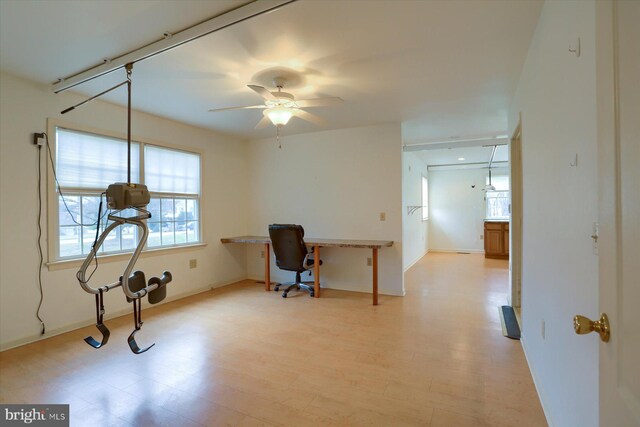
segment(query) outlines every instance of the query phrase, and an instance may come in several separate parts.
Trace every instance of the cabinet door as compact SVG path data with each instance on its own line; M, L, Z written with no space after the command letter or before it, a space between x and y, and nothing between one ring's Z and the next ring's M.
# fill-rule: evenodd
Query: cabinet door
M503 254L508 256L509 254L509 225L510 224L506 223L504 228L503 241Z
M486 254L493 255L503 255L503 232L500 230L495 230L487 229L485 233L485 250Z

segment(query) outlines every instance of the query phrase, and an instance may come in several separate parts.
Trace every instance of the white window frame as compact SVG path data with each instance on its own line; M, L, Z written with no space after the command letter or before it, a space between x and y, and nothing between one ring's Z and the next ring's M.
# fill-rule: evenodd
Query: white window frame
M428 181L429 183L428 177L422 174L421 177L421 191L422 221L429 221L429 190ZM427 201L424 200L424 195L425 185L426 183Z
M506 216L500 216L498 217L494 216L490 216L489 211L489 194L496 194L500 193L505 195L505 197L510 204L511 181L510 176L506 174L499 174L492 177L494 179L497 177L507 177L509 184L509 190L504 190L486 191L484 195L485 207L485 219L502 220L509 219L510 215L509 211ZM487 174L484 181L488 184L489 175Z
M151 199L158 199L162 200L167 199L173 199L175 204L175 199L192 200L197 200L198 204L198 219L189 221L185 219L184 221L176 221L175 219L171 221L156 221L152 218L146 222L152 224L173 223L175 228L176 222L183 222L187 223L192 222L197 222L199 229L199 240L196 242L187 242L183 243L148 247L148 240L144 250L153 250L167 248L188 246L202 243L202 235L200 234L201 226L201 199L196 195L183 193L179 194L162 192L151 192ZM174 227L174 237L174 241L176 237L176 231ZM160 226L161 238L162 240L162 226Z
M138 143L140 167L140 183L144 183L144 146L149 145L199 155L200 170L199 183L200 194L187 194L156 192L151 192L151 198L172 198L185 199L194 198L198 200L198 241L150 248L145 245L143 256L147 253L163 252L182 249L187 250L206 245L204 238L204 219L202 215L203 197L204 190L203 183L204 179L203 154L201 150L190 147L179 146L167 143L137 138L133 142ZM50 268L56 264L79 263L87 256L60 257L59 252L60 227L59 222L59 196L52 167L49 158L49 153L46 153L47 177L47 235L48 245L47 264ZM62 128L71 131L94 134L100 136L119 139L126 142L127 138L124 134L97 129L48 118L47 125L48 138L53 161L57 163L56 149L57 145L57 128ZM79 189L62 187L64 196L99 194L103 192L105 188L98 189L86 188ZM99 256L101 261L111 258L115 259L128 258L133 249L123 251L109 252ZM106 209L104 203L102 209Z

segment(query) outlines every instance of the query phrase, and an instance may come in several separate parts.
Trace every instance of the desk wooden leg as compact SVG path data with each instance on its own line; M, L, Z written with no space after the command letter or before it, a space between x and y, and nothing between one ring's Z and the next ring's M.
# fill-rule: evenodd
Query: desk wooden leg
M373 305L378 305L378 248L372 248L372 267L373 273L372 271L373 277Z
M269 243L265 243L264 249L265 269L265 291L270 291L270 245Z
M314 248L314 297L319 299L320 295L320 248L317 244Z

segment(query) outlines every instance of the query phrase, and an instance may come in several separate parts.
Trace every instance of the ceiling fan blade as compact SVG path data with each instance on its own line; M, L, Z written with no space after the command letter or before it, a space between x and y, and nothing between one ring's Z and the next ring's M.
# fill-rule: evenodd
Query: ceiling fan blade
M262 109L267 108L266 105L255 105L253 106L244 106L230 107L217 109L213 109L207 110L210 112L217 112L230 110L251 109Z
M310 107L333 106L344 102L344 100L338 97L327 97L323 98L308 99L296 101L296 103L300 108Z
M295 116L319 126L324 126L328 123L323 118L300 109L296 109L293 114Z
M261 129L265 128L271 124L271 122L269 118L265 115L258 123L255 127L255 129Z
M266 100L272 100L274 101L278 99L269 91L263 87L262 86L254 85L247 85L249 88L253 90L260 95Z

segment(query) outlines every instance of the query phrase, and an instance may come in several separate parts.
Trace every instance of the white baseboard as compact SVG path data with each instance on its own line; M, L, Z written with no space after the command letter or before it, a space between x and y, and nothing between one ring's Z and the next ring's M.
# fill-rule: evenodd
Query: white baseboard
M341 288L333 287L325 283L323 284L321 283L322 289L343 290L341 291L353 292L366 293L370 294L373 292L370 290L355 289ZM379 289L379 295L394 296L405 296L405 292L399 293L391 293L383 292ZM264 278L261 274L260 276L254 275L250 275L246 278L249 280L263 281ZM274 283L273 278L271 283Z
M461 252L470 253L479 253L484 254L484 250L472 249L430 249L429 252L440 253L457 253Z
M423 254L418 257L413 261L405 268L403 269L403 273L407 271L411 268L425 256L430 252L430 249L427 249L424 254Z
M249 277L245 275L243 275L243 276L229 280L220 282L217 282L209 286L209 289L214 289L226 286L245 280L249 279ZM187 295L179 297L182 298L187 296L189 295ZM200 292L196 292L194 293L198 293Z
M32 335L16 340L0 344L0 351L3 351L45 339L95 324L95 317L76 322L57 328L49 330L43 335L40 334ZM243 277L230 280L219 282L168 297L157 306L181 299L217 288L229 285L246 279L246 276L241 276ZM108 320L130 314L130 308L126 308L105 314L104 320ZM151 307L148 305L142 310L144 311Z
M528 354L526 344L523 336L522 335L520 341L531 375L538 395L547 423L549 427L553 427L555 426L549 413L546 404L547 400L545 397L546 395L542 386L535 372L532 368Z
M359 293L372 294L372 292L370 289L366 290L358 289L352 289L332 287L325 284L325 285L322 286L322 289L328 289L344 291L349 292L355 292ZM404 292L393 293L394 292L384 292L381 290L379 290L379 295L390 296L402 297L404 296Z

